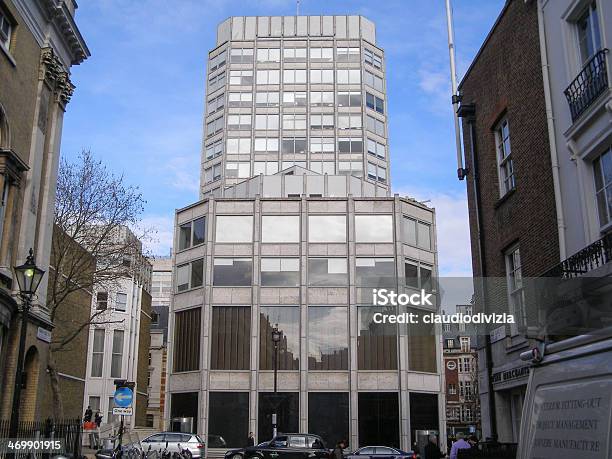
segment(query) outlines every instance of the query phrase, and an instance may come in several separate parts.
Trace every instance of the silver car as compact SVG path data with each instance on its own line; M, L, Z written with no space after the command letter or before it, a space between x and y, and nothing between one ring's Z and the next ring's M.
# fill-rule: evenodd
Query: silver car
M197 435L193 434L174 432L163 432L151 435L145 438L141 442L141 446L146 455L147 451L156 451L161 453L165 450L171 453L180 451L186 449L190 451L193 458L203 458L205 445L203 440Z

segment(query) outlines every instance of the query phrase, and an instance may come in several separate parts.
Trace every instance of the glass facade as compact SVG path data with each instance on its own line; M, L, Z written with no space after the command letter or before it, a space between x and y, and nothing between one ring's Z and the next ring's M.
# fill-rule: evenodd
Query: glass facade
M209 423L208 448L234 448L243 447L248 434L249 410L249 392L209 392Z
M274 347L272 339L272 330L276 325L281 333L281 340L278 346L278 370L299 370L299 364L300 318L300 308L293 306L262 306L260 309L260 319L259 324L260 328L259 365L260 370L273 370L274 366Z
M193 421L193 431L197 433L198 423L198 392L181 392L171 394L170 403L170 418L191 418Z
M346 392L310 392L308 395L308 432L314 434L321 436L327 447L331 449L341 440L349 439L349 394Z
M342 307L309 306L308 311L308 370L348 370L348 308Z
M399 433L400 422L399 413L399 397L397 392L360 392L358 395L358 412L359 418L358 422L359 438L360 445L383 445L400 448Z
M277 427L279 432L299 432L299 393L295 392L280 392L276 394L268 392L260 392L258 395L258 437L259 441L264 441L272 438L272 414L277 413Z
M248 370L250 363L250 341L251 307L229 306L215 306L212 308L211 345L211 369L216 370Z
M358 309L358 336L357 340L358 370L397 370L397 327L393 324L384 323L378 324L374 322L373 317L375 313L379 312L390 313L391 311L376 307L370 307L360 306Z

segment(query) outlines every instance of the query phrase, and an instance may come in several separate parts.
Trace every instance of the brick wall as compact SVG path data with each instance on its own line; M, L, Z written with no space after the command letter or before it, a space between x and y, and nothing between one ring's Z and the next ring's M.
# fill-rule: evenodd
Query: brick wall
M460 87L463 97L462 103L475 104L475 129L476 159L479 176L479 189L481 200L481 223L485 269L481 274L478 264L477 231L472 176L467 177L469 211L474 273L478 275L505 277L504 250L517 241L520 245L523 277L538 276L559 261L558 236L542 77L537 20L537 2L525 2L521 0L509 0L501 16ZM502 116L507 116L510 129L510 140L517 188L500 200L495 139L493 128ZM471 168L472 158L469 142L469 126L464 118L463 123L467 167Z

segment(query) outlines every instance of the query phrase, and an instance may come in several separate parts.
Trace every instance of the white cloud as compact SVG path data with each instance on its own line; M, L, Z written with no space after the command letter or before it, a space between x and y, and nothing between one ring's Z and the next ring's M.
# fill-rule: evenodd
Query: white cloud
M422 202L427 200L426 204L436 209L436 222L439 270L440 276L451 277L472 276L471 252L467 198L464 193L454 194L438 191L419 190L415 191L408 189L399 189L398 193L415 199Z
M142 229L152 231L151 237L144 241L145 251L153 255L168 256L171 252L173 243L174 225L174 215L145 215L142 220L139 226Z

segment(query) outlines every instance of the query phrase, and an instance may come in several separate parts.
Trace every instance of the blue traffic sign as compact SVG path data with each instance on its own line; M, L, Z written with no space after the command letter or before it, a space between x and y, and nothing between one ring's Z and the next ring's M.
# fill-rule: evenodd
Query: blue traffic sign
M126 387L120 387L122 388L117 388L114 394L114 398L115 406L120 407L128 407L132 405L133 397L133 392L130 388Z

